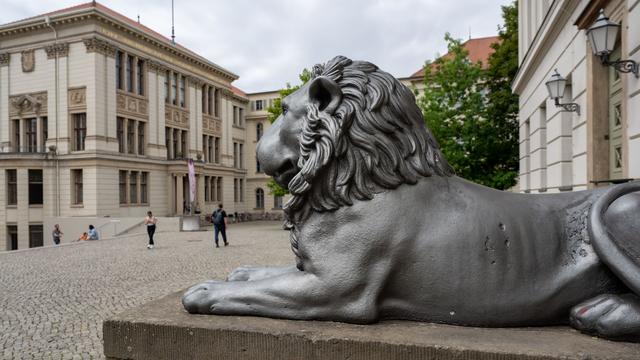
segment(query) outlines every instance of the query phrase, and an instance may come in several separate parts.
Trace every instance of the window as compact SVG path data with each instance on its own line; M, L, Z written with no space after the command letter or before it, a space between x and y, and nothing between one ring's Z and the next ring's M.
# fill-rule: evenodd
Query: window
M220 138L217 137L213 140L215 140L214 153L215 163L219 163L220 161L219 155L220 153L219 148L220 150Z
M188 133L186 130L182 130L181 132L182 148L182 158L187 158L188 156L187 143L188 145Z
M42 117L41 120L42 132L42 136L43 152L45 149L45 145L48 138L48 118L46 117Z
M233 125L239 125L238 116L238 107L234 106L233 107Z
M234 142L233 145L233 154L234 168L238 168L238 143Z
M79 113L77 114L72 114L74 130L73 147L73 151L81 151L85 149L86 129L86 113Z
M123 77L123 66L122 61L123 53L119 51L116 51L116 59L115 57L116 65L116 88L121 90L123 89L123 85L122 81Z
M29 153L37 152L37 118L25 119L26 135L26 152L31 152Z
M210 178L209 176L205 176L204 179L204 198L205 202L211 201L210 200Z
M261 172L261 167L260 163L256 158L256 173L261 173L262 171Z
M6 173L7 185L7 205L17 205L17 169L7 169L5 175Z
M121 153L125 153L124 132L124 118L118 117L117 118L117 131L118 147L118 151Z
M134 73L133 69L134 63L134 57L130 55L127 55L126 70L126 79L127 91L130 92L134 92L133 86L134 84Z
M184 108L186 106L185 99L186 99L185 94L185 84L186 80L185 76L180 76L180 106Z
M281 196L274 196L274 208L277 209L282 209L283 207L283 197Z
M148 185L147 187L148 181L148 172L141 172L140 183L140 202L144 204L148 204Z
M173 73L172 84L171 101L173 105L177 105L177 93L178 79L178 75L177 73Z
M136 204L138 201L137 193L138 189L137 188L138 172L134 171L133 171L129 173L129 202L132 204Z
M239 112L238 118L239 126L244 126L244 109L240 108L238 108L238 112Z
M119 172L119 198L120 204L126 204L127 202L127 171L121 170Z
M167 159L171 159L171 141L170 137L172 129L167 127L165 129L165 144L167 152Z
M138 78L137 85L138 95L144 96L144 88L145 90L144 81L145 77L144 76L144 61L140 60L138 60L137 65L137 72Z
M29 194L29 205L43 205L43 173L41 169L28 169Z
M238 179L236 178L234 178L234 202L238 202L239 200L239 188Z
M138 154L140 155L144 155L145 151L145 123L139 121L138 126Z
M130 154L134 154L135 152L135 121L131 120L127 120L127 143L128 153Z
M256 139L258 142L261 138L263 134L263 127L262 123L258 123L257 125L256 123Z
M208 113L210 116L213 112L212 110L214 106L214 93L215 89L210 87L208 89ZM216 110L216 117L217 115L217 108Z
M263 110L263 101L261 100L256 100L255 105L256 110L258 111Z
M170 84L169 86L170 78L170 72L168 71L166 71L164 80L165 100L166 103L169 103L170 99Z
M15 120L13 121L14 127L14 151L17 152L21 152L20 145L21 147L20 121L21 120Z
M244 179L239 179L239 188L240 192L239 197L240 202L244 202Z
M201 92L201 102L202 112L203 114L207 114L208 113L207 108L207 92L206 85L202 85Z
M208 162L213 162L214 160L214 137L209 136L208 139Z
M178 148L178 144L180 131L177 129L173 129L173 152L172 157L173 159L180 158L181 158L181 149Z
M7 250L10 251L14 250L18 250L18 236L17 225L7 225Z
M219 103L220 94L220 90L216 89L214 91L214 116L217 117L219 116L219 107L220 101Z
M71 169L71 176L73 185L72 200L72 204L78 205L83 203L83 169Z
M261 209L265 208L264 207L264 193L263 189L259 188L256 190L255 197L256 195L256 208Z
M39 225L29 225L29 246L30 248L37 247L42 247L43 245L43 225L41 224Z
M222 199L222 189L223 191L222 177L217 177L216 184L216 200L219 201Z
M239 168L244 169L244 165L243 150L243 144L240 143L239 146Z

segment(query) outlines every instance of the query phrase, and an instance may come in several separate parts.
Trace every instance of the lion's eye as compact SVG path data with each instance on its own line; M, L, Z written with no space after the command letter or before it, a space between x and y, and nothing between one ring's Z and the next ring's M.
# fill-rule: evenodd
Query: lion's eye
M288 107L283 106L282 110L282 114L285 115L286 115L286 114L288 111Z

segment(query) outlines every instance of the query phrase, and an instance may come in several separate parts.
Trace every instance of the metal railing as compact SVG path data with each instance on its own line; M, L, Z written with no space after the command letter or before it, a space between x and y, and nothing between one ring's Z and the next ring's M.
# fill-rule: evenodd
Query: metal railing
M49 151L46 146L37 146L23 145L19 146L9 145L0 145L0 153L9 154L15 154L19 153L30 154L43 154Z

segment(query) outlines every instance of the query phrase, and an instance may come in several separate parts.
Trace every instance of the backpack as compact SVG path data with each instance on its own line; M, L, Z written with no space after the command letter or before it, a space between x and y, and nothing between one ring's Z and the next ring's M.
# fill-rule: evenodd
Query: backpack
M212 222L216 225L221 225L225 222L224 221L223 211L218 209L212 214Z

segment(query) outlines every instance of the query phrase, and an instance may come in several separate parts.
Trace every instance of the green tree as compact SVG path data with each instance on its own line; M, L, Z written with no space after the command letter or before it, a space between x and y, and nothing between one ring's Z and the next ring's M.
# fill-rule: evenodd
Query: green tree
M483 93L483 71L480 63L471 63L468 59L468 53L460 40L452 38L447 32L445 39L448 45L448 55L440 57L433 62L425 64L425 90L419 101L426 123L437 139L445 156L458 175L464 178L484 184L484 165L491 154L487 154L484 146L485 138L487 134L485 112L486 105Z
M519 96L511 91L511 84L516 75L518 68L518 15L517 0L510 5L502 6L502 13L504 24L499 31L500 42L492 45L494 52L489 59L489 66L487 70L487 117L491 122L494 134L489 140L489 145L495 150L489 165L492 170L490 180L494 187L505 189L516 185L519 162L518 137Z
M499 30L500 42L492 45L495 51L489 58L488 67L485 71L479 62L474 64L470 62L462 41L453 38L448 34L444 35L448 45L448 55L439 58L432 63L425 63L425 91L418 101L427 124L438 140L444 154L459 176L481 184L499 189L508 189L516 183L518 163L518 97L512 93L510 85L516 73L518 64L517 33L517 8L515 3L502 7L505 24Z
M280 97L276 99L273 103L273 105L267 108L268 116L268 120L272 123L282 114L282 110L281 99L283 99L287 96L296 91L303 85L308 82L311 78L311 72L305 68L299 76L301 84L293 86L287 82L286 88L280 90L279 93ZM277 196L283 196L289 193L288 191L280 186L271 178L267 183L270 190L270 194Z

